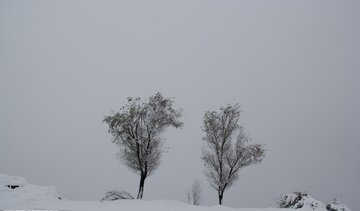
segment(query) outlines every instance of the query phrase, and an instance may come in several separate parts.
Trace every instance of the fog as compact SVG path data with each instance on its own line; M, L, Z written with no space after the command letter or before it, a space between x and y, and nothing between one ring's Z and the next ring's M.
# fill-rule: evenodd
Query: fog
M166 150L160 167L145 183L144 199L173 199L186 201L185 192L195 179L202 180L204 205L217 205L217 193L208 184L202 172L204 168L200 158L203 133L201 127L205 110L215 110L229 103L240 103L242 110L240 121L255 143L265 144L266 156L261 164L245 168L240 173L239 179L224 195L224 205L234 207L263 207L276 206L276 200L283 194L298 190L306 191L313 197L326 203L335 197L354 210L359 210L360 170L359 166L360 110L360 1L193 1L0 1L0 172L25 177L30 183L56 186L65 198L73 200L98 200L104 196L105 190L116 189L137 193L139 176L130 171L115 158L117 148L111 141L106 124L102 123L103 117L120 108L129 96L146 98L159 91L166 97L175 97L175 106L184 110L182 130L169 129L164 135Z

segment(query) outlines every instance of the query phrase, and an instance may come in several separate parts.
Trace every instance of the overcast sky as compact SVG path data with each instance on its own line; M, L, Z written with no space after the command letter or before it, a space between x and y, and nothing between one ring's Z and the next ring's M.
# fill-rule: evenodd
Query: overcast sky
M185 201L185 191L196 178L202 181L206 206L217 204L217 193L211 189L202 173L203 167L200 156L202 116L206 110L214 110L228 103L239 103L243 110L240 121L255 142L265 144L267 154L262 164L242 169L238 181L224 194L224 204L233 207L264 207L275 206L279 195L301 189L325 203L335 197L354 210L360 210L360 152L360 1L280 1L208 1L4 1L0 0L0 172L25 177L30 183L56 186L65 198L73 200L97 200L104 196L104 190L117 189L137 193L139 177L130 171L115 158L116 148L101 119L125 104L128 96L147 97L159 91L166 97L175 97L176 106L184 109L183 130L170 129L163 135L168 149L157 172L146 180L144 199L173 199Z

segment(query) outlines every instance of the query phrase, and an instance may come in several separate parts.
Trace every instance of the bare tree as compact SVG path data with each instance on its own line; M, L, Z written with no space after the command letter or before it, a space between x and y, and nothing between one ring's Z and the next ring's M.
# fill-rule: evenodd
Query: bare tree
M191 187L186 193L187 198L188 202L189 203L195 205L199 205L202 201L201 191L202 191L201 185L200 181L196 180L195 180Z
M260 163L264 157L265 152L262 145L257 144L247 145L246 143L250 141L242 126L241 128L238 123L240 115L240 107L237 103L236 105L229 105L220 108L220 112L214 111L207 111L204 116L204 121L202 129L206 135L202 138L205 142L202 148L202 159L205 165L205 170L204 172L207 177L210 184L218 193L219 203L221 206L224 192L238 179L238 173L240 169L255 163Z
M169 98L165 98L159 93L158 93L148 99L143 101L139 98L128 98L128 103L120 109L120 111L104 118L103 122L107 123L109 127L109 132L114 138L112 142L116 144L119 148L118 157L129 169L140 175L140 181L137 199L141 199L143 195L145 179L154 172L159 165L161 156L163 152L162 145L161 134L169 127L181 128L184 124L179 120L182 115L182 111L178 109L173 109L173 99Z

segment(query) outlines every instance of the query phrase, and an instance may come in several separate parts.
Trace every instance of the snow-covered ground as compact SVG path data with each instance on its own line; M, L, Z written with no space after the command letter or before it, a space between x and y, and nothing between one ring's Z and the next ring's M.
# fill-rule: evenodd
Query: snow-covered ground
M72 201L63 199L55 187L51 186L47 187L29 184L24 178L20 177L9 176L5 174L0 174L0 210L9 209L25 209L58 210L90 211L100 210L103 211L113 211L124 210L129 211L142 210L153 211L151 210L162 211L173 210L178 211L182 210L191 211L203 211L207 210L214 211L225 211L229 210L248 211L294 211L294 209L264 208L237 208L237 209L219 205L210 207L202 206L195 206L173 200L155 200L151 201L143 200L129 200L107 201ZM302 210L303 211L313 210L304 208Z

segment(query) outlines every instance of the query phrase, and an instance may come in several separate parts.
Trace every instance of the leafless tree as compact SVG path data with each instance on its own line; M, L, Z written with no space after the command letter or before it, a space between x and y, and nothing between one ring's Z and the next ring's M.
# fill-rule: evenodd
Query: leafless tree
M140 181L137 199L141 199L143 195L145 179L154 172L159 165L161 156L163 152L161 134L169 127L181 128L184 124L179 120L182 115L182 110L173 108L173 98L165 98L159 93L158 93L148 99L143 101L139 98L128 98L128 103L120 109L120 111L109 116L106 116L103 121L109 125L109 133L114 137L113 142L119 147L118 158L131 170L140 175Z
M262 145L256 144L246 145L250 140L242 127L238 124L240 116L240 107L237 103L236 105L228 105L225 107L221 107L219 112L215 111L207 111L204 116L204 121L202 129L206 135L202 138L205 142L202 148L202 159L205 165L205 170L204 172L207 177L210 184L218 193L219 204L222 204L222 201L224 193L238 178L238 174L239 170L249 165L261 162L264 157L265 152Z
M200 181L196 180L195 180L191 187L186 193L187 199L189 204L197 205L201 204L202 200L201 192L202 190Z

